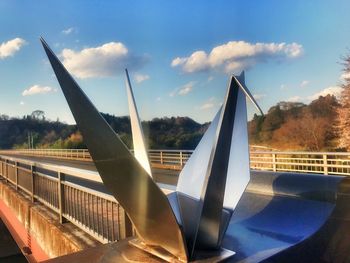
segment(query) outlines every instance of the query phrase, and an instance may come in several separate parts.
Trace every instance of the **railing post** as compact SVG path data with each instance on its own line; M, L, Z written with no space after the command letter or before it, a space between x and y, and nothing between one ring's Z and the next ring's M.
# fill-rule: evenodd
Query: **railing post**
M6 158L5 163L5 176L4 174L6 181L7 184L8 182L8 161Z
M323 154L323 170L325 175L328 175L328 167L327 154Z
M180 166L183 167L183 153L184 152L180 151Z
M164 152L160 151L160 163L163 164L163 153Z
M276 172L277 170L276 158L276 154L274 153L272 153L272 159L273 171Z
M120 234L119 238L122 239L124 239L133 235L133 229L132 224L124 209L123 210L119 204L118 203L119 214L119 218Z
M33 165L30 166L31 170L31 191L32 189L31 194L31 199L34 204L35 201L35 180L34 176L35 176L34 172L34 168Z
M65 220L63 216L64 210L64 187L62 183L63 176L59 170L58 173L58 190L59 214L59 219L61 224L65 222Z
M14 166L15 170L15 187L17 191L18 189L18 164L16 160L15 163L15 168Z

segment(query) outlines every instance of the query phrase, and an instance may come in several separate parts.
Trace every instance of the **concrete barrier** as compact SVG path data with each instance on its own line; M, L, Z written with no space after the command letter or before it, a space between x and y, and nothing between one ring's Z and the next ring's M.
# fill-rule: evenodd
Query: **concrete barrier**
M58 216L40 204L31 202L30 198L20 193L10 186L6 184L4 180L0 180L0 213L1 217L22 251L30 262L38 262L52 258L76 252L88 248L94 247L100 244L100 243L78 228L70 223L60 224Z

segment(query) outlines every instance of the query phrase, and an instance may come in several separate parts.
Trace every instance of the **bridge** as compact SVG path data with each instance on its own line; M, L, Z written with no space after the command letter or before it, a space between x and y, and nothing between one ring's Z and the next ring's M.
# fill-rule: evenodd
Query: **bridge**
M16 242L29 262L38 262L104 244L115 242L133 235L132 225L122 208L114 198L105 188L87 150L67 149L32 149L28 150L9 150L0 152L0 213L2 220L10 231ZM253 179L246 190L248 192L275 192L273 188L262 190L258 182L260 177L267 176L265 171L269 171L268 175L272 178L280 172L304 173L330 175L350 175L350 153L310 152L279 152L267 149L251 148L251 154L250 159ZM178 174L191 155L192 151L183 150L150 150L149 154L152 165L154 179L165 192L173 191L178 179ZM349 186L350 180L345 180L339 195L341 200L349 200Z

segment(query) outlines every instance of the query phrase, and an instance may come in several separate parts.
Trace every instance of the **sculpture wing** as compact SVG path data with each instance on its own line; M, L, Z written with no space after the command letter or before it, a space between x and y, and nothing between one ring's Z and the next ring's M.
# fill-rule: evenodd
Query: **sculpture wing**
M144 135L141 123L139 117L130 81L129 75L127 69L125 69L126 76L126 80L125 80L128 99L128 104L129 108L130 118L132 133L134 152L134 156L148 173L152 177L151 167L148 155L148 152L145 143Z
M187 260L187 254L185 240L167 198L148 174L130 152L117 135L111 128L51 50L43 39L40 39L71 110L99 173L106 187L113 195L125 210L133 223L139 236L146 244L153 245L161 245L166 250L175 255L183 260Z

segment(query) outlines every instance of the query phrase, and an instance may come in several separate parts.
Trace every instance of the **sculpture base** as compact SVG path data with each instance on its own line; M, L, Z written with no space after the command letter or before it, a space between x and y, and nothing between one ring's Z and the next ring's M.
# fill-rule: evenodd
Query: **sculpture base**
M197 251L195 260L191 261L191 263L215 263L220 262L229 258L233 256L235 252L222 248L218 250ZM182 263L185 262L177 258L173 255L161 248L157 247L148 246L143 242L136 238L135 239L129 240L129 244L139 249L157 257L167 262L176 263Z

